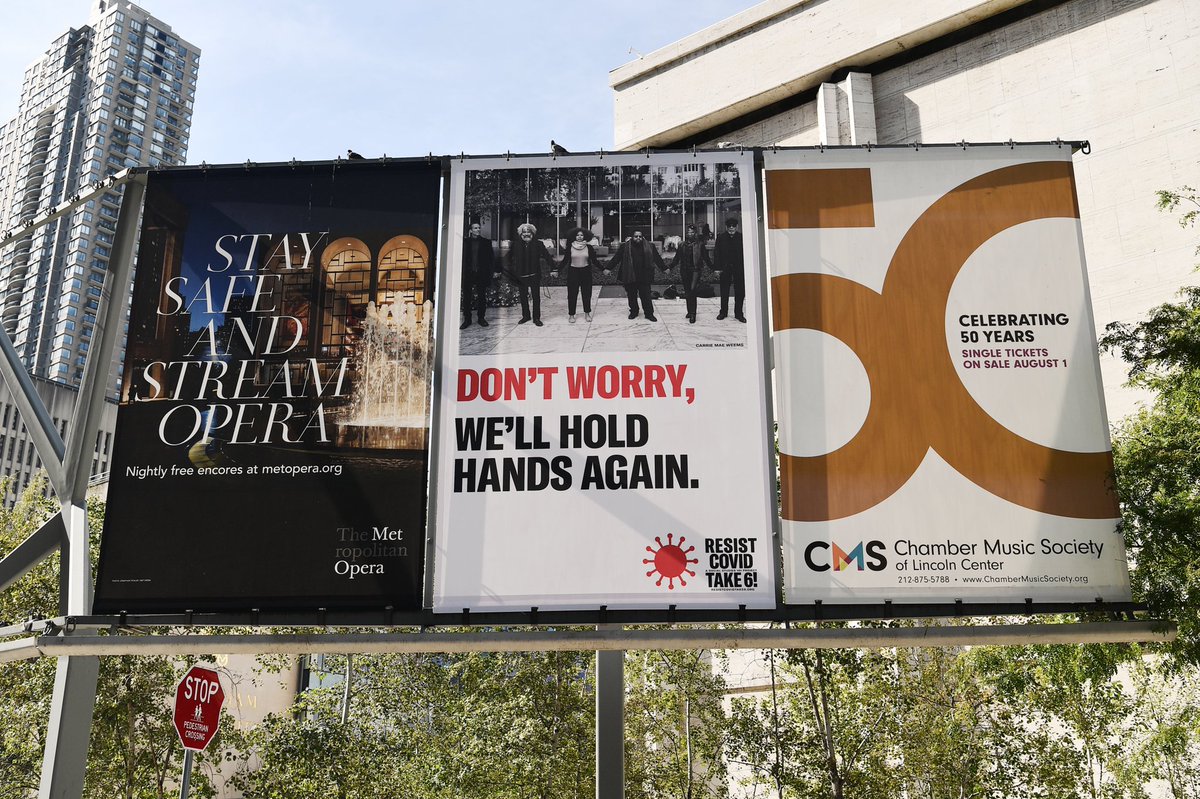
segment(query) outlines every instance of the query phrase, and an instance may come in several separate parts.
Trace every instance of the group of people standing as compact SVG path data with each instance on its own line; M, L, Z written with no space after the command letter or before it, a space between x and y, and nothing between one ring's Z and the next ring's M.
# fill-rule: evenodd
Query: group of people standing
M721 304L717 320L727 319L730 292L734 295L734 319L744 323L745 274L743 242L737 218L726 219L726 230L716 236L712 260L696 226L690 224L669 268L656 248L640 230L634 230L603 266L585 230L576 229L561 260L556 261L536 235L536 228L528 223L521 224L507 254L504 272L519 286L522 314L518 324L530 322L542 327L540 293L544 265L552 278L565 269L568 293L568 323L575 323L580 296L586 321L592 321L593 269L610 275L614 269L627 294L630 320L638 317L640 311L647 320L656 323L651 288L656 268L668 273L678 266L689 323L696 322L698 290L704 265L712 267L719 276ZM462 330L471 326L473 312L481 326L487 326L485 293L493 278L500 277L490 241L482 236L480 223L472 223L464 243L462 285Z

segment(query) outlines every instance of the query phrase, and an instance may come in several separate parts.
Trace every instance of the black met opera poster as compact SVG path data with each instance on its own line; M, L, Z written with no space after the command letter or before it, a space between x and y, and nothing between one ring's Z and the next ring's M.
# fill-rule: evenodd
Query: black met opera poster
M420 162L191 169L152 173L148 184L95 601L97 613L272 609L418 609L421 605L432 344L432 298L441 166Z

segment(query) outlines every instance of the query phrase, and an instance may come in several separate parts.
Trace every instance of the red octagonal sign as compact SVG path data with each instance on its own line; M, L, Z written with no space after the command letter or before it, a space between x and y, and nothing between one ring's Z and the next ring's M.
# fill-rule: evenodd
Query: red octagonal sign
M174 712L174 725L185 749L201 751L209 744L217 732L221 708L225 697L216 672L194 665L185 676L176 689Z

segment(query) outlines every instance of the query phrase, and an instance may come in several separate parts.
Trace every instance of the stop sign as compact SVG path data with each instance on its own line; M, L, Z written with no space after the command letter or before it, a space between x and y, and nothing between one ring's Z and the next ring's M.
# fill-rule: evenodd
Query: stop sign
M224 701L224 693L216 672L194 665L184 677L176 689L173 723L185 748L200 751L208 745L217 732L221 707Z

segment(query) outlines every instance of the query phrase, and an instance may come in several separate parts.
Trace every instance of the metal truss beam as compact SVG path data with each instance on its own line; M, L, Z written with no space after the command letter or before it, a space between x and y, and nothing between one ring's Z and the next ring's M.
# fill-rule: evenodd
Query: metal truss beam
M472 652L760 649L922 648L997 645L1162 642L1174 640L1177 630L1173 624L1136 621L1053 624L1013 624L978 626L935 626L911 628L687 629L504 631L457 633L388 632L224 635L100 635L85 633L40 635L33 646L0 655L0 662L34 656L65 656L163 655L180 657L210 654L310 654L455 653Z
M92 183L87 189L79 192L41 216L33 218L22 226L4 231L0 239L0 248L29 235L39 228L62 217L99 195L130 181L140 173L132 169L124 169L103 180Z
M65 536L65 530L61 514L55 514L38 529L0 560L0 591L3 591L60 546Z

